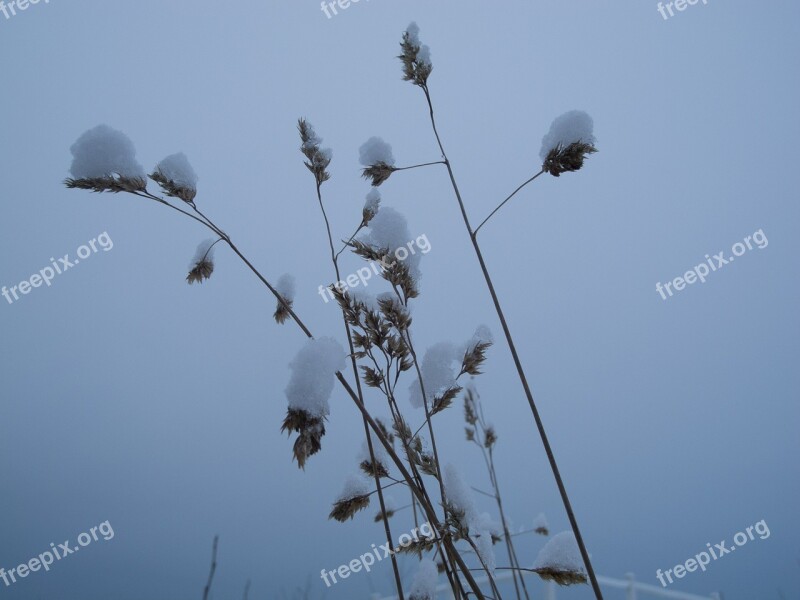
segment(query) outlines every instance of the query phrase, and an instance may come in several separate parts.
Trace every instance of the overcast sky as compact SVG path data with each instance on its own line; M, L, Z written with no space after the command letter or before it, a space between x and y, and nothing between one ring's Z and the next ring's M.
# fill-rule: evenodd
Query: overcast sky
M129 134L146 169L170 153L185 151L200 176L197 202L270 279L291 271L297 279L296 309L316 335L343 336L339 312L316 293L333 278L312 178L302 163L295 120L306 116L333 151L332 178L323 188L335 239L347 238L359 220L368 184L359 177L358 146L375 134L391 142L399 166L439 160L421 89L401 80L398 43L403 29L415 19L434 62L430 85L441 135L474 222L539 169L539 145L553 118L570 109L585 109L594 119L599 151L579 173L541 177L517 196L481 232L481 242L598 573L659 585L655 575L765 519L771 536L756 539L669 587L702 595L721 590L726 600L798 598L800 592L798 300L799 216L797 185L799 6L791 1L707 0L664 20L652 0L605 2L363 0L327 19L317 0L270 2L46 0L0 21L2 112L0 116L0 286L12 287L105 232L114 248L96 253L13 303L0 299L0 566L8 570L108 520L115 533L0 591L9 600L188 600L201 598L214 534L221 535L213 599L239 598L251 578L251 599L272 599L310 581L313 600L361 598L394 591L388 562L326 589L318 574L359 556L384 537L371 508L345 525L327 520L331 502L355 467L364 429L351 401L337 387L323 447L302 472L291 460L291 440L280 434L291 358L304 342L298 328L273 322L274 301L235 255L219 246L214 276L200 287L185 284L187 265L205 232L194 222L142 198L66 190L71 145L83 131L103 122ZM383 203L406 214L412 236L426 235L432 248L421 260L421 295L414 305L414 335L421 349L443 340L462 342L482 323L501 333L445 171L435 166L396 174L382 187ZM556 533L569 527L508 350L499 338L477 385L499 438L496 454L508 512L516 527L528 528L542 511ZM465 442L459 404L436 419L440 453L478 487L490 486L479 453ZM655 289L760 230L768 242L664 300ZM528 535L517 538L521 562L531 564L545 540ZM405 510L392 521L398 535L412 527ZM558 598L591 598L585 585ZM402 405L416 424L422 418L402 394ZM387 412L377 395L368 404L380 416ZM345 258L345 274L362 265L354 256ZM488 498L477 498L481 509L495 513Z

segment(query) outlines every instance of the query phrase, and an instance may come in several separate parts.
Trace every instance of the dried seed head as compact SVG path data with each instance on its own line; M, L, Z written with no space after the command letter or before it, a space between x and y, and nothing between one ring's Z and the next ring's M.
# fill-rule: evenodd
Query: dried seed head
M393 172L398 169L383 162L379 162L364 168L362 172L362 176L364 179L371 180L371 186L378 187L384 182L389 179Z
M587 583L587 573L577 543L574 533L570 531L565 531L551 538L539 553L532 569L544 580L551 580L562 586L583 583Z
M370 499L368 495L363 496L359 496L346 500L335 502L329 515L329 519L334 519L340 522L344 522L354 517L357 512L364 509L369 505Z
M544 513L540 513L534 521L534 532L541 535L545 536L549 536L549 526L546 517Z
M453 401L462 390L461 386L452 386L434 397L431 410L431 415L436 414L450 407Z
M276 309L273 315L274 319L278 324L282 324L288 320L290 316L290 311L293 306L293 301L285 297L282 296L283 302L277 302Z
M461 369L459 376L465 373L472 375L481 375L480 368L486 359L486 351L493 343L486 340L486 342L479 342L467 348L463 357Z
M146 190L146 178L145 171L135 158L136 150L130 138L122 132L105 125L100 125L83 133L70 148L73 158L70 170L71 177L64 182L67 187L73 189L85 189L97 192L134 192Z
M176 197L188 203L192 203L196 195L197 176L184 153L177 153L167 157L157 164L153 173L149 175L162 189L169 197Z
M380 512L375 515L374 520L376 522L382 522L384 518L384 514ZM388 519L392 517L396 512L395 510L389 509L387 506L386 513L386 518Z
M190 266L190 269L186 279L189 284L197 283L201 283L205 280L210 278L214 270L214 263L213 256L214 246L219 240L208 239L201 242L198 246L194 257Z
M116 193L123 192L137 192L146 190L146 179L137 177L129 177L117 175L111 175L99 177L74 179L69 177L63 182L68 189L84 189L99 193L106 192Z
M416 23L412 22L404 33L401 43L401 53L398 57L401 61L403 65L403 79L424 88L431 73L433 68L430 56L430 49L419 41L419 28Z
M398 554L416 554L419 558L426 552L433 550L436 545L436 538L432 536L419 536L410 542L395 549Z
M379 190L374 186L367 195L365 203L362 212L362 226L366 226L377 214L379 210L381 197Z
M562 570L550 567L542 567L533 570L544 580L552 580L557 584L563 586L567 586L575 584L582 584L587 582L587 576L580 571L568 570Z
M543 169L547 172L556 177L565 172L572 172L580 170L586 158L597 151L593 144L577 141L566 146L559 144L548 153L543 165Z
M353 517L358 511L362 510L368 506L370 502L369 482L362 477L355 475L351 475L347 480L343 491L334 504L329 516L330 519L334 519L340 522L343 522Z
M313 127L304 118L298 119L298 129L302 144L300 150L306 158L305 165L314 175L318 186L319 185L331 178L327 170L332 158L332 151L328 148L319 148L323 140L316 133Z
M485 437L484 442L484 446L488 449L492 448L494 444L495 444L497 440L497 436L493 427L490 426L486 428L484 435Z
M362 378L366 385L373 388L382 389L383 379L383 373L373 368L366 365L360 365L360 369L363 371Z
M366 460L362 461L359 466L363 472L371 477L376 477L381 478L388 477L389 473L387 468L376 456L376 461Z
M289 274L284 274L279 279L275 286L276 290L283 301L278 301L273 317L278 324L283 324L291 315L291 311L295 294L295 281L293 276Z
M469 424L473 426L477 423L478 419L477 410L477 395L472 385L469 385L466 389L464 397L464 409L465 421Z
M307 459L318 452L321 448L321 439L325 434L324 420L320 417L315 417L306 411L289 407L280 432L299 433L293 448L293 455L300 468L304 468Z

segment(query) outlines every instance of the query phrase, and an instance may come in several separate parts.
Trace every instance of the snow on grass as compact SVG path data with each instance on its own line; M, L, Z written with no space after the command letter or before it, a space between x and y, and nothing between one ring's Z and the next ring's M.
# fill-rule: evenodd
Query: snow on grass
M593 118L584 111L572 110L557 117L553 122L548 133L543 137L540 155L542 161L546 160L550 151L559 146L565 147L574 142L581 141L595 146L596 140L593 134Z
M392 153L392 146L379 137L373 136L366 141L359 149L359 158L360 164L367 167L382 163L391 166L395 166L395 160Z
M100 125L83 133L70 148L73 158L70 170L72 177L76 179L88 179L118 175L122 177L145 179L145 171L135 158L136 152L133 142L125 134L106 125Z
M345 367L345 352L337 341L331 338L308 339L290 364L291 376L285 392L288 400L289 408L303 411L314 417L324 417L330 413L329 399L334 386L334 374Z

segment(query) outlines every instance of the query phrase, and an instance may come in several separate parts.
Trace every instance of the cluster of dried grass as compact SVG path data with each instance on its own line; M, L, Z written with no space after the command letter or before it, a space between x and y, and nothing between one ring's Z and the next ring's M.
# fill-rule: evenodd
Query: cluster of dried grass
M384 260L390 251L355 239L355 234L336 252L321 188L330 178L331 151L320 148L320 141L309 122L300 118L298 128L305 165L314 177L316 195L328 238L333 275L340 281L339 258L346 247L363 260L381 262L381 275L392 292L372 306L332 286L331 290L340 306L353 377L337 372L336 379L361 413L369 456L357 466L374 481L375 491L342 497L333 506L329 518L344 522L367 507L373 494L378 495L380 510L375 520L383 524L387 541L392 542L390 519L398 511L387 507L383 492L389 485L400 485L409 491L415 521L423 517L433 529L434 537L417 541L406 550L419 555L432 553L457 598L486 598L464 556L471 548L480 559L464 515L447 497L437 444L433 417L449 408L464 390L460 384L427 395L413 338L410 302L421 295L415 277L404 261ZM601 597L560 476L477 240L477 231L520 189L544 172L556 176L581 169L587 156L596 151L593 145L580 141L552 149L538 172L501 203L476 229L472 228L436 125L428 82L432 69L427 49L419 44L416 31L403 33L400 57L404 78L422 89L428 104L433 131L442 154L442 160L400 169L382 162L368 165L361 174L375 186L383 185L397 171L440 163L446 167L468 232L478 258L560 490L597 597ZM277 304L274 316L278 323L294 322L308 338L314 336L294 311L292 300L281 294L238 249L229 236L195 205L196 189L180 186L158 171L148 176L162 188L165 198L148 192L146 181L109 174L103 177L66 180L66 187L101 192L128 193L157 202L190 217L211 231L241 259L275 297ZM497 504L503 527L502 535L492 536L492 542L505 542L517 598L529 597L504 511L494 456L497 434L484 420L475 389L467 386L464 397L467 440L479 446L488 470L492 491L488 493ZM312 456L321 450L325 428L324 418L290 408L280 430L297 435L292 453L301 469ZM417 374L425 412L424 422L413 431L398 404L396 390L402 376L411 370ZM463 356L458 377L480 375L490 343L483 341L470 346ZM382 396L392 420L389 427L366 408L364 388L372 389ZM191 284L209 279L215 267L208 252L193 265L186 279ZM543 569L540 576L565 584L587 581L579 572ZM396 557L391 556L398 596L405 598ZM366 227L375 214L365 208L355 233ZM485 562L479 560L491 583L493 599L501 595ZM169 198L183 201L174 205Z

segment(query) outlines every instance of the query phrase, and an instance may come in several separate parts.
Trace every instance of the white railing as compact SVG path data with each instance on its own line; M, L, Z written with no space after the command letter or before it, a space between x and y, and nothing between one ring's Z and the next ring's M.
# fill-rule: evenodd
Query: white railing
M624 590L626 594L626 600L638 600L651 597L670 598L677 600L720 600L721 596L717 593L713 593L707 596L703 596L675 591L666 588L635 581L633 573L628 573L625 580L616 579L602 576L597 576L598 583L603 587ZM545 585L544 600L556 600L556 585L549 580ZM452 590L448 584L442 584L437 587L437 592L446 592L440 596L440 600L454 600ZM511 580L514 575L510 571L495 574L495 581ZM382 597L378 594L372 594L371 600L398 600L397 596ZM479 583L489 583L485 576L475 580ZM535 574L523 570L522 575L527 576Z

